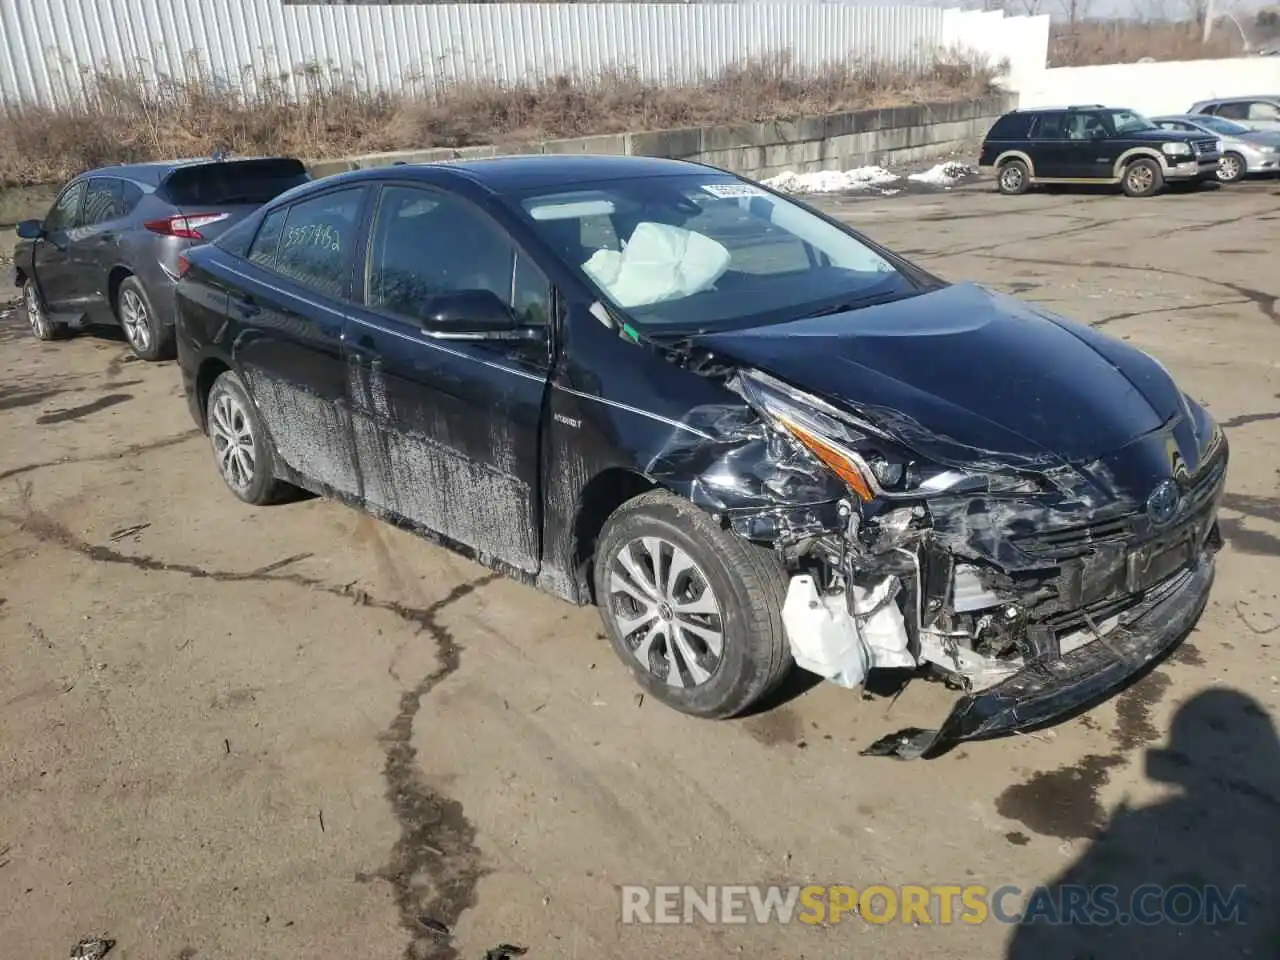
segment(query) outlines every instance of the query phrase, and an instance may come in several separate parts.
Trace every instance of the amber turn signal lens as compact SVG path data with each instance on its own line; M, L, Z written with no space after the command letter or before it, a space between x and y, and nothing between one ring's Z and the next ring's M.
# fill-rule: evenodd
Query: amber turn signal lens
M875 498L871 487L861 470L848 457L820 438L789 421L783 421L788 429L822 462L841 478L856 495L865 502L869 502Z

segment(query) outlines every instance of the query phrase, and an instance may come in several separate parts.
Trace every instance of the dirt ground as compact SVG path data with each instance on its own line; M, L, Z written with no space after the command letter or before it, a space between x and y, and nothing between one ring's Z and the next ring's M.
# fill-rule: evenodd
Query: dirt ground
M1233 446L1218 581L1202 623L1172 657L1118 697L1047 733L966 746L934 762L905 762L857 755L881 733L939 722L951 696L937 685L911 684L896 702L814 685L753 718L713 724L643 701L602 637L595 610L572 608L338 505L315 499L258 511L226 492L183 404L176 366L137 363L112 331L48 345L32 341L14 313L0 322L0 944L6 957L62 957L80 936L103 932L117 941L113 958L480 957L502 941L529 947L528 958L770 957L1050 958L1066 941L1005 925L882 924L624 926L616 885L665 883L1037 884L1061 881L1248 884L1253 901L1276 903L1280 752L1270 720L1279 696L1280 442L1279 188L1267 183L1144 200L1081 193L999 198L984 184L927 196L823 201L871 234L950 279L977 279L1099 326L1152 352L1224 422ZM1082 949L1138 943L1175 955L1196 936L1132 928L1076 930ZM1211 956L1275 955L1256 925L1216 931Z

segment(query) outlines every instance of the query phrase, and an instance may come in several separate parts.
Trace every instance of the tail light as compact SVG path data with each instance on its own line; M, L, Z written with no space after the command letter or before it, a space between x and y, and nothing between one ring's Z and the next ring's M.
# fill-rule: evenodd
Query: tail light
M181 215L147 221L143 224L148 230L161 235L197 240L205 239L200 232L200 228L226 219L231 215L227 213L210 213L194 215Z
M190 268L190 262L184 255L180 255L177 260L176 269L179 280L186 276Z

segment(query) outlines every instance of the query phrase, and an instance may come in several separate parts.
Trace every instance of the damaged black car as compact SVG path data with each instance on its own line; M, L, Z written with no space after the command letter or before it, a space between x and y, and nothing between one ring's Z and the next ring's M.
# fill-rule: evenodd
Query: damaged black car
M1222 430L1153 357L1121 341L980 285L945 282L810 206L710 166L651 158L530 156L369 169L320 180L283 195L212 242L186 253L178 295L178 350L187 397L226 484L245 502L267 504L293 485L347 502L574 603L598 605L611 644L645 691L684 713L710 718L737 716L769 695L795 665L851 689L879 670L909 670L952 684L958 701L937 728L888 739L872 751L931 757L957 742L1043 725L1105 696L1173 646L1196 622L1211 588L1228 451Z

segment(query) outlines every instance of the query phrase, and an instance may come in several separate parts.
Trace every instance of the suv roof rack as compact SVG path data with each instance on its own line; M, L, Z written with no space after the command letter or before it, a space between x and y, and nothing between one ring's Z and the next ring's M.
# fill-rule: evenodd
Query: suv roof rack
M1011 112L1024 113L1053 112L1093 109L1111 109L1103 104L1085 104L1063 105L1050 104L1032 107L1020 107Z

